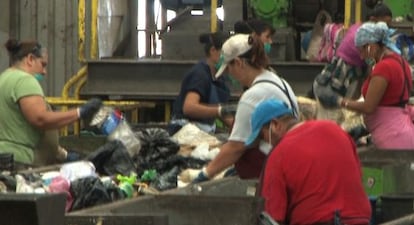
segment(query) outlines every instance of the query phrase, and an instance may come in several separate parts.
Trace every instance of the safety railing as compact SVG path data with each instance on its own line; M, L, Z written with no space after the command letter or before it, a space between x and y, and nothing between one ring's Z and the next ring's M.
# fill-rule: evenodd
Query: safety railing
M344 28L347 29L348 29L352 22L352 20L351 22L353 4L351 3L354 3L354 22L361 22L362 1L360 0L345 0L344 24Z
M112 107L117 108L125 112L130 112L130 122L134 124L139 122L139 108L151 108L155 107L155 102L131 101L103 101L103 105ZM47 97L46 100L49 104L55 107L60 107L62 111L70 108L77 107L81 105L86 103L86 100L83 100L71 98L64 99L59 97ZM79 122L73 123L73 127L74 128L70 129L71 126L67 126L61 129L61 136L65 136L69 135L69 130L73 130L72 131L75 136L80 134L81 127Z
M87 102L84 100L80 100L80 91L87 81L87 66L83 65L77 73L68 80L63 87L61 97L47 97L46 100L49 104L55 107L59 107L61 111L66 111L70 108L79 106ZM86 28L86 24L85 20L86 16L86 0L78 0L78 59L81 64L85 64ZM122 110L131 112L131 123L138 123L138 109L141 108L155 107L155 103L151 102L133 101L104 101L103 104L107 106L111 106ZM97 33L97 16L98 0L91 0L90 4L91 8L90 10L91 14L90 29L91 33L90 42L90 59L96 59L98 54L97 41L98 40ZM73 134L78 135L81 129L80 122L73 123ZM70 126L67 126L61 129L61 136L68 136ZM75 96L70 97L70 92L72 88Z

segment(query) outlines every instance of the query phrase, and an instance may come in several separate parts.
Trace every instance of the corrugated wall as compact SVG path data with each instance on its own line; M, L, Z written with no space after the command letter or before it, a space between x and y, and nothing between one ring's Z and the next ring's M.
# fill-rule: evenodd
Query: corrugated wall
M4 44L7 40L9 36L10 30L10 0L4 0L0 1L0 15L2 15L2 19L0 21L0 71L2 71L7 68L9 63L7 51L6 50L3 46Z
M67 80L80 69L77 54L77 0L1 0L0 6L4 4L8 4L9 8L0 8L1 14L3 14L10 9L9 24L9 36L21 39L37 39L42 45L47 47L49 55L48 75L43 84L46 96L60 96L62 88ZM0 39L4 44L2 29L0 35ZM5 62L4 58L2 57L0 66ZM1 26L3 26L3 20Z

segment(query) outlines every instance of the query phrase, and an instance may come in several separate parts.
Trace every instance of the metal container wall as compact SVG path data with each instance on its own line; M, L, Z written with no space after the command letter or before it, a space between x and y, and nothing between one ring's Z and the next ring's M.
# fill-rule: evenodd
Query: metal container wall
M385 195L381 196L381 217L382 221L380 222L385 222L397 219L406 215L411 214L414 212L413 206L414 204L414 194L413 192L411 193L407 193L393 194Z
M135 213L139 213L143 215L153 215L154 213L168 216L168 225L202 225L229 224L248 225L257 224L258 217L263 208L264 200L257 197L238 197L216 196L203 196L181 195L160 195L158 196L147 196L97 207L79 211L68 214L66 220L77 216L100 215L113 215L117 216L126 215L131 215Z
M121 201L68 213L65 219L67 225L70 222L83 220L85 223L77 223L80 225L90 225L86 221L101 217L112 219L111 217L121 217L125 215L136 215L147 216L148 224L152 224L157 225L162 216L168 216L168 225L189 225L196 224L201 225L228 224L249 225L256 224L258 217L264 206L264 199L254 196L257 184L257 180L243 180L236 178L223 178L225 179L215 180L172 190L166 191L160 195L154 196L143 196L132 199ZM135 224L126 222L125 224Z
M213 180L205 183L199 184L191 184L183 188L179 188L166 191L164 192L168 194L185 195L196 195L219 196L233 197L248 196L255 196L256 191L256 187L258 183L257 179L248 180L244 180L234 177L228 177L230 178L225 178L217 180Z
M0 208L1 224L37 225L47 225L51 224L56 225L63 225L64 221L64 213L66 196L63 194L23 194L10 193L4 194L3 192L0 196Z

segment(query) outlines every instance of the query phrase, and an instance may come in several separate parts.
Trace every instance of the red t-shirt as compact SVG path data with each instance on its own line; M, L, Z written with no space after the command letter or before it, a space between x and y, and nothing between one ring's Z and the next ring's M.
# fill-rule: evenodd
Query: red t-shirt
M388 85L379 105L384 106L396 106L400 101L400 97L404 89L404 93L403 101L408 101L409 96L409 92L412 86L412 82L411 71L408 62L404 61L405 71L405 76L408 80L409 89L405 89L404 88L404 72L401 63L402 57L397 54L385 55L382 60L377 63L374 67L372 73L368 77L363 84L362 89L362 93L364 97L366 96L369 84L372 77L377 76L383 77L388 81Z
M261 193L266 200L265 209L275 220L290 224L306 224L332 222L335 210L339 210L343 222L347 224L368 224L371 213L370 203L362 184L360 164L354 143L351 139L341 128L331 121L307 121L299 127L287 133L270 155L266 164Z

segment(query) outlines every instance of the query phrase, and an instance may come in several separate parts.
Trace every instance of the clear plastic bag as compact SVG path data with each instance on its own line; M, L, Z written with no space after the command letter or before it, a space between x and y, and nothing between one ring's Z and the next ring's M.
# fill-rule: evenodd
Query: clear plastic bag
M118 125L112 133L108 136L108 140L118 140L122 142L126 148L130 156L132 157L138 154L141 148L141 144L138 138L137 138L127 122L123 119L122 119Z
M121 113L121 112L110 107L104 106L98 112L94 117L90 125L95 126L99 128L103 134L107 135L109 141L116 140L121 141L126 148L130 156L132 157L139 153L141 146L140 140L136 137L130 126Z

